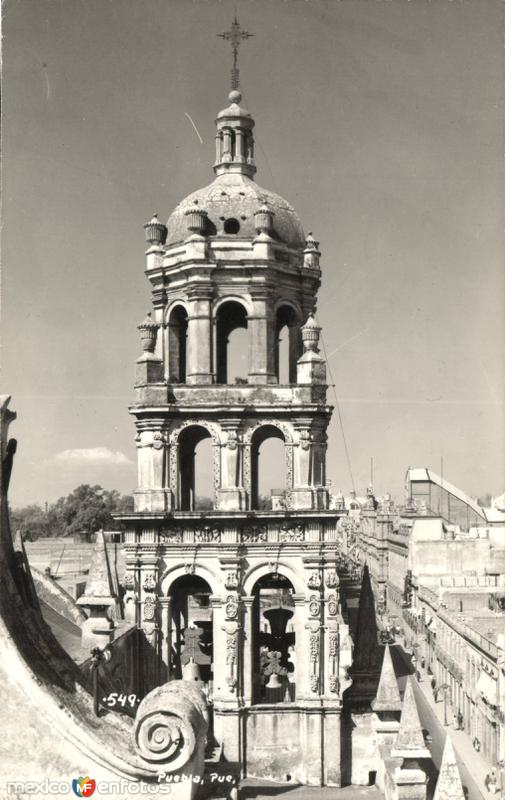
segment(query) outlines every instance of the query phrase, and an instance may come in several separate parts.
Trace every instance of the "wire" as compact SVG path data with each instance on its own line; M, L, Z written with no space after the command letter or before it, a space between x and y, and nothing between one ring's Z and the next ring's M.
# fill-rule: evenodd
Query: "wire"
M356 495L356 489L351 464L350 456L345 433L342 414L340 405L336 390L335 383L330 363L327 356L327 352L324 338L321 330L321 341L328 371L334 396L343 443L349 473L353 490Z

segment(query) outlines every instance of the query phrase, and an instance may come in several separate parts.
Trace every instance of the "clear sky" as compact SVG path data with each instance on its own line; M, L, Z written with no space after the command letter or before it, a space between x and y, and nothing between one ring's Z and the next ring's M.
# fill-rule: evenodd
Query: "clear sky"
M231 64L229 46L214 35L228 28L236 6L241 24L256 36L243 44L240 65L245 103L256 119L258 183L285 196L321 243L323 277L319 313L342 413L356 487L365 488L373 455L377 491L401 494L407 466L430 466L437 472L443 455L445 477L471 495L504 491L503 348L504 337L503 214L503 2L492 0L238 0L5 0L3 7L3 192L2 385L19 417L10 430L19 440L11 496L13 504L52 501L84 481L131 492L136 478L133 422L126 409L133 396L134 361L141 351L136 327L151 305L145 274L143 223L157 210L164 220L183 196L211 181L214 152L214 117L225 104ZM336 414L331 426L328 465L334 488L352 488ZM191 116L203 140L202 144L186 115Z

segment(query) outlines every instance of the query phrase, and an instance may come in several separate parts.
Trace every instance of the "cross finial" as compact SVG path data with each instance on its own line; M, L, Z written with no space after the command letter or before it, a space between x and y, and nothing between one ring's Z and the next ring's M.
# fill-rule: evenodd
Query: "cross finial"
M238 51L241 41L249 38L255 35L241 29L236 15L229 31L216 35L230 42L232 48L233 58L233 66L231 72L231 89L233 90L238 89L239 84Z

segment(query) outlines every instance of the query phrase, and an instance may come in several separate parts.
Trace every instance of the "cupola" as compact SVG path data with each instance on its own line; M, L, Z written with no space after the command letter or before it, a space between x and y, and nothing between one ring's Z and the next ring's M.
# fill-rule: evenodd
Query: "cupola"
M254 144L253 133L254 121L250 113L240 105L242 98L240 91L234 89L228 94L229 105L218 114L216 121L217 128L216 137L216 160L214 166L214 171L216 175L231 173L238 173L252 178L256 171L254 160Z

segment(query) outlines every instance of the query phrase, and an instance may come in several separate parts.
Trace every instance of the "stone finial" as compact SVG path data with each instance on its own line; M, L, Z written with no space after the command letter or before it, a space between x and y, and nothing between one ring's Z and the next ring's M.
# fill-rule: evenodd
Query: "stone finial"
M311 231L307 235L305 245L305 249L307 250L314 251L318 251L319 246L319 242L315 240Z
M375 601L371 584L368 565L364 565L358 608L358 612L353 663L349 671L351 675L362 672L370 676L374 674L378 677L381 667L381 649L378 643L378 635L375 611Z
M319 242L315 240L311 232L309 232L306 238L304 253L304 266L308 268L319 269L319 259L320 255L319 246Z
M268 234L272 230L274 213L265 203L254 213L255 226L258 234Z
M147 352L153 353L155 347L158 327L158 324L153 321L151 317L151 312L148 312L146 318L137 327L140 332L143 350Z
M301 329L303 343L305 351L319 352L319 342L321 327L317 324L312 312L308 318L306 323Z
M412 681L411 677L407 677L406 687L403 700L403 704L400 722L400 728L398 732L397 738L391 753L392 757L398 757L409 759L430 758L430 753L425 745L423 733L417 709Z
M102 600L103 602L113 604L115 597L114 585L110 568L103 531L98 531L96 537L84 595L80 598L78 602L83 600L82 605L92 605L96 604L100 605Z
M433 798L433 800L464 800L465 797L454 750L450 737L447 736L445 742L439 774Z
M402 704L396 676L391 657L389 645L385 645L385 649L377 694L371 705L374 712L389 712L402 710Z
M185 211L186 222L188 230L192 235L203 236L206 228L208 214L206 210L198 207L195 202L195 205Z
M153 246L161 246L165 243L167 235L167 227L163 224L159 222L158 215L154 214L151 220L143 226L146 233L146 239L149 244Z

